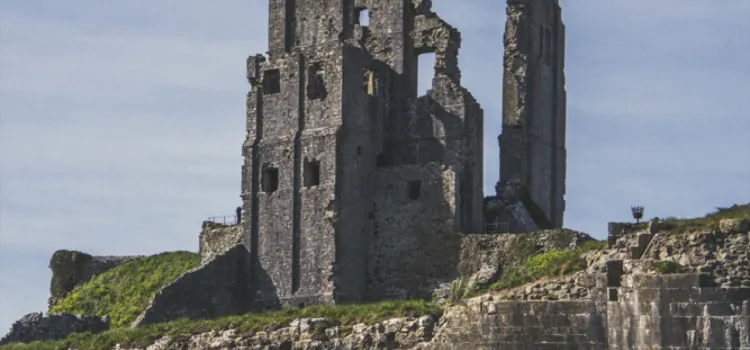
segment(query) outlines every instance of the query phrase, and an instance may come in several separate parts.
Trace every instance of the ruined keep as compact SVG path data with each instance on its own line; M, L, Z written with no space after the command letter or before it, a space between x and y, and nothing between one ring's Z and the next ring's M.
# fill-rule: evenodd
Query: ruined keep
M355 301L410 294L410 274L393 272L405 263L392 256L417 252L440 259L441 244L430 242L460 232L527 232L561 226L564 207L564 145L563 32L558 1L510 1L506 45L501 182L494 197L483 197L483 110L468 90L462 87L458 58L461 34L432 11L430 0L379 1L375 0L269 0L269 49L266 55L250 56L246 70L251 87L247 101L247 137L243 147L242 191L245 245L250 254L248 286L254 291L254 300L262 306ZM425 96L417 96L418 55L435 53L433 85ZM411 264L414 274L425 272Z
M371 269L381 249L402 249L378 243L379 235L408 237L427 230L479 232L483 227L482 108L461 84L457 57L461 42L460 33L431 11L429 2L332 0L323 2L308 0L270 0L268 58L259 55L248 58L248 77L252 87L248 96L247 139L243 147L244 157L242 196L247 217L244 225L251 254L254 296L259 304L284 304L331 303L376 298L368 280L378 279L378 272ZM435 52L436 62L432 88L425 96L417 97L418 55Z

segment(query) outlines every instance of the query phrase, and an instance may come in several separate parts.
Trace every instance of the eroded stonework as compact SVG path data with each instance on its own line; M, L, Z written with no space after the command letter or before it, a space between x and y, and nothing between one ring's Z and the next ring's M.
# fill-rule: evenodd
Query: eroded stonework
M483 111L472 95L462 86L458 60L461 34L431 11L431 1L334 0L323 2L300 0L270 0L268 57L258 55L248 58L248 78L252 87L248 96L247 139L242 149L245 156L242 186L245 216L244 230L252 277L248 282L258 305L268 306L355 301L420 294L415 275L439 279L452 270L435 268L435 258L439 261L458 232L479 232L483 231L482 150ZM433 52L436 58L432 88L425 96L417 96L418 55Z
M565 28L561 16L561 9L557 0L507 0L503 89L503 119L502 133L498 139L500 147L500 178L496 190L499 198L509 182L520 181L524 194L523 206L530 212L537 226L544 229L562 227L565 202L566 151L565 147L566 127L566 99L564 65L565 51ZM517 214L502 212L487 213L491 220L504 222L517 232L528 232L525 224L515 221Z

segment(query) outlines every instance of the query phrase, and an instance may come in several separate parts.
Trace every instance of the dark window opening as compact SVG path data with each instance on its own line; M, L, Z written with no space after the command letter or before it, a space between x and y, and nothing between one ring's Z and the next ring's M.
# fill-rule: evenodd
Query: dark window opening
M296 0L285 0L285 16L284 23L285 27L284 32L284 41L285 49L288 53L292 49L295 44L296 38Z
M280 71L277 69L265 71L263 79L263 84L264 94L268 95L269 94L275 94L281 92L280 82L281 78Z
M386 154L382 153L378 155L376 159L376 166L379 167L384 167L388 166L388 158Z
M428 52L418 55L418 71L417 92L417 96L425 96L432 85L432 81L435 75L435 71L436 59L434 52Z
M318 160L305 158L304 163L304 186L309 188L310 187L319 185L320 181L320 163Z
M261 181L262 183L262 191L268 193L274 192L278 190L279 182L279 172L278 168L268 166L264 166L263 169Z
M355 18L356 20L356 24L365 27L369 26L370 22L370 17L369 12L367 8L359 8L361 9L356 9L356 14Z
M412 200L418 200L421 194L421 181L417 180L414 181L410 181L407 183L408 191L408 198Z
M321 63L316 63L308 67L307 74L307 85L306 90L308 99L312 100L319 99L324 99L327 95L327 91L325 86L325 82L323 76L324 72Z
M363 150L362 147L363 146L358 146L356 150L357 154L357 155L361 155Z

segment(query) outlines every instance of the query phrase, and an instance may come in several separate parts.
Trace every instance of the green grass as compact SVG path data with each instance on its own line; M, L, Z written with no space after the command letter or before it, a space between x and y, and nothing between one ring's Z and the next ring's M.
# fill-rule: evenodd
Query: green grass
M96 276L90 281L75 289L49 311L54 312L102 316L109 315L112 328L129 326L147 306L155 293L166 284L170 283L183 273L198 266L200 262L199 254L188 252L169 252L136 259L114 268Z
M488 290L495 291L509 289L515 287L547 277L561 276L584 270L587 266L582 254L594 250L606 249L606 241L589 241L574 249L559 249L546 253L529 256L521 265L513 266L505 270L498 281L489 286Z
M670 274L679 273L684 271L684 267L680 264L676 262L672 261L656 261L651 263L649 266L649 270L655 271L661 274Z
M693 218L683 218L669 217L661 219L657 218L651 220L659 219L659 225L660 231L677 234L680 234L693 231L708 230L717 230L719 227L719 222L723 219L750 219L750 204L744 205L737 205L727 208L716 208L716 211L709 213L703 217ZM641 223L637 228L645 228L648 223Z
M339 325L345 331L353 325L360 323L372 324L396 317L417 317L430 314L439 316L442 312L441 308L433 303L421 300L399 300L367 304L337 305L333 306L315 305L300 309L292 308L276 311L254 313L211 320L189 321L184 319L172 322L141 327L135 329L121 328L97 334L73 334L64 340L12 345L0 347L4 350L61 350L73 346L79 350L98 350L111 348L118 343L124 346L143 347L166 335L176 338L185 338L193 334L197 334L213 330L237 329L239 333L248 334L259 331L270 331L286 326L295 318L310 318L325 317L332 326Z

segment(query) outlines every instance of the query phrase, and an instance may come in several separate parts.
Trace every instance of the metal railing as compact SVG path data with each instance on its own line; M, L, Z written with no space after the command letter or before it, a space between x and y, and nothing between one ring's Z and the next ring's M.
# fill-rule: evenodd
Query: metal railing
M486 221L485 224L485 232L488 233L508 233L510 230L510 223L506 221L493 220L491 221Z
M229 225L233 225L238 224L237 216L232 215L230 216L221 216L209 217L207 221L212 222L218 224Z

